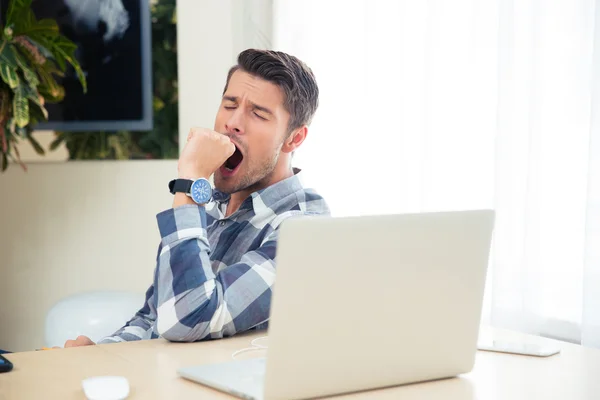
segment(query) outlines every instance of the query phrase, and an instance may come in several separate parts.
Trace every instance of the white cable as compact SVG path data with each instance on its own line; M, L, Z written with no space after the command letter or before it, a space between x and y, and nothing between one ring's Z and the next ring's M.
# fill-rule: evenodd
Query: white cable
M244 348L239 350L235 351L231 356L233 360L236 360L236 356L240 354L252 351L263 350L267 349L269 347L264 345L256 344L255 342L262 339L267 339L268 337L269 336L264 336L255 339L251 341L251 347Z
M232 355L232 359L235 360L236 360L236 356L243 353L253 351L262 350L261 348L255 347L247 347L249 348L245 348L235 351Z
M254 343L256 342L263 339L268 339L268 336L264 336L262 337L257 338L253 340L252 339L251 346L253 346L262 349L266 349L269 347L267 346Z

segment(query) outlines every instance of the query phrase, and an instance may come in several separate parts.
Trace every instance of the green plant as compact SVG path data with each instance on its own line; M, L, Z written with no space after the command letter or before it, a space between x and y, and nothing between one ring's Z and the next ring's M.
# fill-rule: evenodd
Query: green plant
M142 153L132 140L131 136L131 132L123 131L115 132L72 132L66 133L62 132L58 134L58 138L51 144L51 150L58 146L57 141L62 137L66 145L69 155L69 160L92 160L115 159L121 160L135 158Z
M178 109L176 0L158 0L151 5L152 27L153 104L154 121L152 130L143 132L129 131L107 132L58 132L51 146L53 150L64 142L68 150L70 160L127 159L166 159L178 157Z
M64 96L64 88L56 81L56 77L64 75L68 66L74 67L84 91L86 91L86 81L79 64L74 56L76 45L61 34L56 21L48 19L36 20L30 7L32 0L11 0L6 14L6 22L2 29L0 40L0 142L1 170L4 171L8 166L9 161L18 161L25 170L25 165L21 162L17 146L18 139L27 139L38 153L44 154L44 150L31 135L33 124L48 119L48 114L44 106L45 102L60 102Z

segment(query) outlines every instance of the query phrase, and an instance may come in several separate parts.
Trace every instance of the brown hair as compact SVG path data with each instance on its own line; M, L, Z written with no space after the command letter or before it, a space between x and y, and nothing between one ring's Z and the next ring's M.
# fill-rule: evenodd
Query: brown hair
M248 49L243 51L238 55L237 64L230 69L228 74L224 92L225 93L232 75L237 70L241 70L275 84L284 91L284 106L291 116L288 127L289 132L304 125L309 125L318 107L318 101L319 91L315 77L310 68L298 58L282 52L269 50Z

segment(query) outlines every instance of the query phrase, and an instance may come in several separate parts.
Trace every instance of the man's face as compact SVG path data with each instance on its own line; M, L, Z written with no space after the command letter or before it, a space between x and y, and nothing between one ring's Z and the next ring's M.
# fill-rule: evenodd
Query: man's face
M235 154L227 160L225 164L214 173L215 188L226 193L234 193L267 181L276 166L283 143L287 136L289 115L284 106L284 95L281 89L272 83L251 75L244 71L238 69L231 77L216 117L214 130L229 136L237 148Z

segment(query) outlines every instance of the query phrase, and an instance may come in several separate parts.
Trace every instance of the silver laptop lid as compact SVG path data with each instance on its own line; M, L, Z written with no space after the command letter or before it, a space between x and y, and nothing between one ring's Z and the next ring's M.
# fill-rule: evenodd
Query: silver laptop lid
M493 211L458 212L343 218L304 218L287 220L281 228L277 258L277 275L270 319L265 388L265 399L307 398L448 377L471 371L474 361L494 215Z

